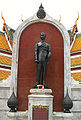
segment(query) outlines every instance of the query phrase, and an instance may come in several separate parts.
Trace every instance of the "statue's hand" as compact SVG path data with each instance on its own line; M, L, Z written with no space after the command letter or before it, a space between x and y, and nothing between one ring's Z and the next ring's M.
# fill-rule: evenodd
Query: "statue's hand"
M39 61L37 60L35 60L35 63L39 63Z

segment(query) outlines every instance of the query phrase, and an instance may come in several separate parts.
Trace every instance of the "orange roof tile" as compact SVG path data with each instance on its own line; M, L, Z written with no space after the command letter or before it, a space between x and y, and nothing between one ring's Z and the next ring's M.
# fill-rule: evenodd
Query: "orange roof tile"
M6 39L6 38L3 33L0 32L0 49L5 50L11 51Z
M81 51L81 33L79 34L77 34L76 37L75 41L72 48L70 52L73 53L71 52L76 52Z
M81 72L76 72L78 73L71 73L71 76L76 80L81 81Z
M9 71L0 70L0 80L7 79L11 74L11 72Z
M80 66L81 64L81 57L76 57L78 58L72 58L71 61L71 67L76 66Z
M2 56L0 54L0 64L10 65L11 67L11 63L12 59L10 57Z
M71 52L80 51L81 51L81 37L77 38L76 38L73 46L71 50Z

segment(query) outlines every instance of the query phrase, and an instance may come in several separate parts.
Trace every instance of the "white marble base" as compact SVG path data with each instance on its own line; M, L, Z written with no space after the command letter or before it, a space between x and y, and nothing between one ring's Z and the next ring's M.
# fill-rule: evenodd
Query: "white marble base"
M48 112L48 120L52 120L53 116L52 114L53 110L53 96L51 95L52 91L51 89L31 89L30 92L31 93L28 97L28 120L32 120L33 118L32 117L33 111L32 113L33 106L41 106L39 105L44 106L48 106L49 111Z
M71 110L71 112L73 112L77 113L75 112L80 113L81 111L81 85L79 84L77 85L76 85L72 87L71 88L71 98L73 102L73 106Z
M28 115L27 111L22 112L24 111L20 112L7 112L8 120L28 120Z
M26 111L13 112L9 112L5 113L7 112L3 113L0 111L1 115L0 113L0 120L28 120L28 112ZM52 114L53 120L81 120L81 113L69 113L57 112L53 112L53 116ZM6 117L6 115L7 115L7 116Z
M57 112L57 113L53 115L53 120L72 120L73 117L73 113L67 113Z

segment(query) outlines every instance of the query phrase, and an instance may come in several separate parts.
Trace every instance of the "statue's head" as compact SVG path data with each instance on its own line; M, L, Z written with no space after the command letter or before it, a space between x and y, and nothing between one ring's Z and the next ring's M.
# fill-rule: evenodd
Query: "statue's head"
M46 35L43 31L40 35L41 40L43 40L44 41L46 37Z

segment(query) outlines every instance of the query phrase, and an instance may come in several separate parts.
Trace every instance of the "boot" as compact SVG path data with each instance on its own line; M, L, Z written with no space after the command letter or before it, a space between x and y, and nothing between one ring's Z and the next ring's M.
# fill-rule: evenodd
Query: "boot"
M45 81L43 81L42 86L43 84L45 89L49 89L47 85L46 86Z

